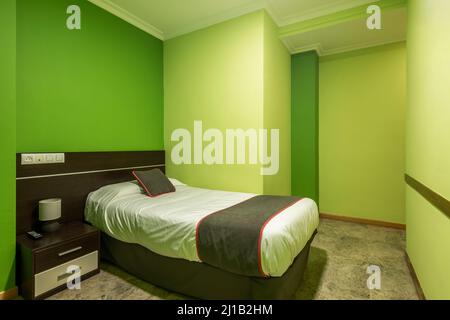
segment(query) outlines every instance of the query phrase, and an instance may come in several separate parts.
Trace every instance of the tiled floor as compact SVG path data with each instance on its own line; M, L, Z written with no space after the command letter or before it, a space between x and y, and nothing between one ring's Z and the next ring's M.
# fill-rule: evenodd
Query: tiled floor
M405 239L404 231L379 227L323 219L319 227L318 233L312 245L309 263L302 282L295 296L296 299L418 299L417 294L404 257ZM51 297L50 299L180 299L186 298L181 295L169 292L140 280L109 264L104 263L100 274L82 282L82 290L66 290ZM367 269L369 265L377 265L381 271L381 290L369 290L367 286L367 280L369 276Z

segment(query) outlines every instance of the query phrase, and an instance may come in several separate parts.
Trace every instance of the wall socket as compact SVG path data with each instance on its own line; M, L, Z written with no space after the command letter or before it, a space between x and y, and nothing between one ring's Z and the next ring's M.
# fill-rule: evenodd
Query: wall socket
M21 164L24 165L49 164L64 163L65 161L65 154L63 153L39 153L37 154L21 154Z

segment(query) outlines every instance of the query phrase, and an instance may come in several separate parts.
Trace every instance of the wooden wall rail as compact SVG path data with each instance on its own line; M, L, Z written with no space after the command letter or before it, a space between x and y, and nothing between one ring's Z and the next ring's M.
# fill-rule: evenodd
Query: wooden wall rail
M435 192L412 177L405 173L405 182L420 194L428 201L445 214L450 218L450 201L439 194Z

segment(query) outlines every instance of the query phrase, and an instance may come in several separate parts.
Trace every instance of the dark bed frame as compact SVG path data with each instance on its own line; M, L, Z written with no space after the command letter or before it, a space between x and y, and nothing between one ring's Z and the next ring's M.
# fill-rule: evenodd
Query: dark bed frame
M165 172L165 151L132 151L128 152L87 152L65 153L65 164L21 165L21 154L17 154L16 209L16 231L18 235L37 228L38 200L57 197L62 199L62 222L84 221L84 212L85 202L88 194L104 185L134 180L131 174L132 169L159 168ZM122 242L102 233L101 257L130 273L151 283L169 290L181 293L185 295L203 299L288 299L292 298L300 283L306 267L314 234L291 266L282 277L264 279L238 275L201 263L161 256L139 245Z

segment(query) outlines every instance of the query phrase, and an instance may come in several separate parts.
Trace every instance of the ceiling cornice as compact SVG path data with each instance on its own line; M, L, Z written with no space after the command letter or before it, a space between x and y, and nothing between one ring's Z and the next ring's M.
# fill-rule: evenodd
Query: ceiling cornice
M90 2L120 18L124 20L142 30L161 40L165 40L164 33L159 29L147 22L143 20L131 13L119 6L113 3L108 0L87 0Z
M335 48L330 50L322 50L322 52L318 55L323 57L342 53L359 50L391 44L396 43L403 42L406 40L405 37L401 37L396 39L387 41L373 41L355 44L355 45L348 46Z
M301 21L288 25L279 28L279 36L282 38L322 28L327 27L344 22L363 18L367 17L366 9L368 4L377 4L382 10L389 10L401 8L406 6L406 0L372 0L364 5L333 13L332 14L324 15L309 20Z
M400 37L396 39L377 41L371 41L362 43L358 43L353 45L339 47L325 50L323 48L321 43L316 43L316 44L299 47L293 47L286 44L286 41L283 41L290 51L291 54L296 54L315 50L320 57L324 57L352 51L360 50L369 48L374 47L396 43L404 42L406 40L405 37Z
M319 57L320 56L324 56L324 51L321 43L315 43L308 45L307 45L300 47L296 47L291 44L288 39L284 39L283 42L288 49L291 54L295 54L305 52L312 51L316 51Z
M279 26L281 27L299 22L313 19L319 17L327 15L346 10L351 8L358 7L379 1L380 0L355 0L351 2L347 0L338 0L331 4L326 4L316 8L301 12L301 13L289 15L279 19Z

